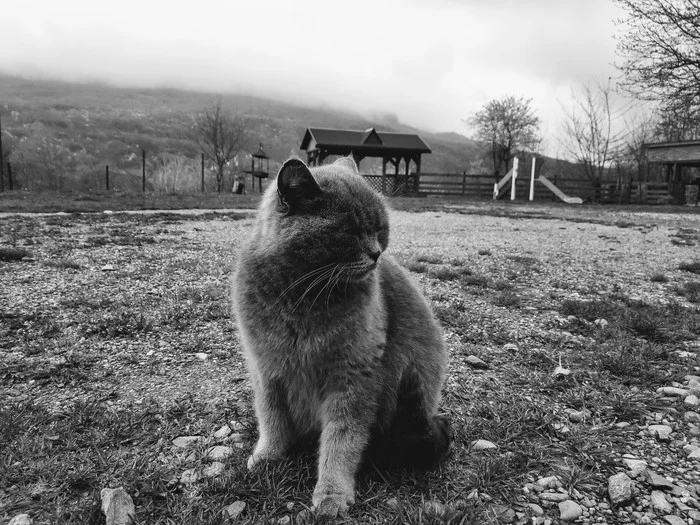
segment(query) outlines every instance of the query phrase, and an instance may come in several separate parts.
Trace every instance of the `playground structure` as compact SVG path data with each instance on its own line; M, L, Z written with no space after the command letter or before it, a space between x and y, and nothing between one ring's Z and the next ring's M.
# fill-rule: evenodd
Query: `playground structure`
M565 194L547 178L542 175L536 177L536 159L533 155L532 162L529 198L530 202L534 200L534 192L535 182L540 182L557 197L564 202L568 204L582 204L583 200L579 197L570 197ZM514 157L513 166L497 183L494 183L493 200L501 198L507 191L507 185L510 181L510 200L515 200L516 196L516 186L515 182L518 176L519 161L518 157Z

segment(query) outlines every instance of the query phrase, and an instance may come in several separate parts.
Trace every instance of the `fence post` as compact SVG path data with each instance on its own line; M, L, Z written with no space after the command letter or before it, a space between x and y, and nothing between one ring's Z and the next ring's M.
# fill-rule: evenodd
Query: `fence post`
M143 150L142 151L142 192L145 193L146 189L146 153L145 149Z
M204 153L201 153L201 191L203 194L205 190L204 175Z
M533 154L532 160L531 177L530 182L530 186L529 201L533 201L534 199L534 186L535 180L536 162L536 158Z
M105 167L105 177L106 189L108 192L110 188L109 183L109 167L107 164Z
M462 177L462 190L461 195L464 196L465 196L466 190L466 179L467 175L466 172L463 172Z
M514 157L513 172L511 178L511 193L510 200L515 200L516 194L516 180L518 173L518 169L519 161L518 157Z

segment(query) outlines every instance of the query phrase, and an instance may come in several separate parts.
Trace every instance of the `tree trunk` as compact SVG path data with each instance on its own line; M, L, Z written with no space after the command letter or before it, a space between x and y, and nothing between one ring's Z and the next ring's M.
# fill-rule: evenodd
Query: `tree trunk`
M680 205L685 205L685 187L682 167L675 164L670 168L669 187L669 192L672 198L673 204Z

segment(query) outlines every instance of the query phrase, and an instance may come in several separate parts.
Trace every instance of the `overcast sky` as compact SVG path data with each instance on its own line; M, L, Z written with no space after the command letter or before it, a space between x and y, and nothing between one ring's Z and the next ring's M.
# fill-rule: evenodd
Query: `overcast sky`
M356 0L349 2L326 0L283 1L271 0L198 0L158 2L147 0L91 1L73 0L20 0L4 2L0 15L0 71L39 74L73 80L104 80L122 85L169 86L218 91L247 92L307 103L321 103L367 114L392 113L405 123L433 131L469 132L462 121L492 98L510 94L530 98L543 122L548 153L557 154L556 137L572 85L590 80L606 81L615 71L614 19L620 14L610 0Z

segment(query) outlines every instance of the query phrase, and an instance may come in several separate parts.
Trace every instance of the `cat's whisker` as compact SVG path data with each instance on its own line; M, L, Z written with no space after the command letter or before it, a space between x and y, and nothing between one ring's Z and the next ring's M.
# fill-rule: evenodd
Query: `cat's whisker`
M327 308L330 297L331 289L329 287L331 284L335 277L334 273L342 265L338 264L332 269L327 281L321 289L314 298L311 304L309 309L312 309L315 303L325 290L328 290ZM342 272L342 267L341 270Z
M290 292L293 288L302 283L302 282L315 276L319 273L323 272L329 268L329 267L334 266L334 263L330 263L310 271L300 277L293 282L283 290L275 301L272 306L276 306L282 299L286 294Z
M313 288L327 278L333 273L333 269L328 269L316 277L312 283L308 285L306 289L299 299L296 301L292 307L291 312L294 312Z

